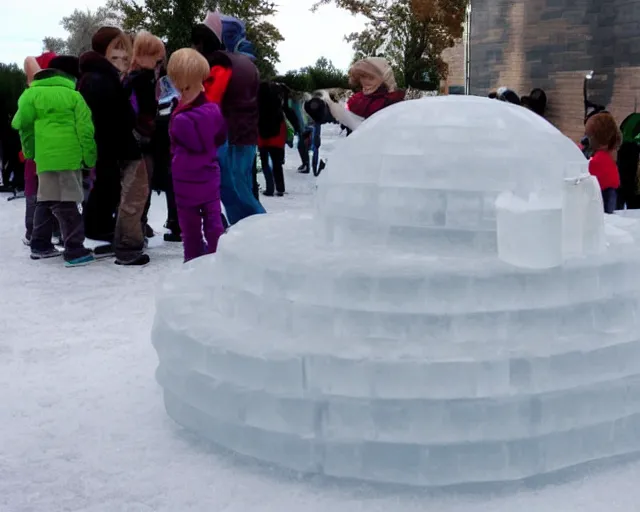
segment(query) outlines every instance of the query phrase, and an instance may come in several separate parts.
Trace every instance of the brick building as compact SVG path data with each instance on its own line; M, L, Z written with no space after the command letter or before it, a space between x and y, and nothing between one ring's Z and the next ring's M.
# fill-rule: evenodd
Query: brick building
M459 74L459 55L469 56L468 88L471 94L483 95L501 86L508 86L523 96L536 87L544 88L549 100L548 119L571 138L578 138L582 133L583 104L582 87L584 76L591 70L595 71L594 79L589 82L590 100L606 105L620 122L640 104L640 0L471 0L471 9L467 53L464 42L447 53L450 71L447 87L464 84L464 63L462 67L463 79Z

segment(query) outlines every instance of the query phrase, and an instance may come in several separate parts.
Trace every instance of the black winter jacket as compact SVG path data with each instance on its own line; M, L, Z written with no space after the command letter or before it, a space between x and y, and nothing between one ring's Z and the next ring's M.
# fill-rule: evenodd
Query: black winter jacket
M98 160L116 160L121 161L136 160L141 158L141 151L134 135L134 131L136 124L136 117L128 95L121 83L118 71L105 57L93 51L89 51L80 56L80 68L81 76L77 87L91 110L95 129L95 134L98 156Z

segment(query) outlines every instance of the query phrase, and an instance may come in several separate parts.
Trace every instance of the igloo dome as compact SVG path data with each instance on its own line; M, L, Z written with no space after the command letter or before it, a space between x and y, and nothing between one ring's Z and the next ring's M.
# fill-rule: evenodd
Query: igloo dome
M318 194L318 210L324 240L331 244L360 246L372 244L439 254L464 251L496 251L496 226L495 203L498 193L511 190L526 198L533 194L560 199L565 178L576 176L586 172L587 162L577 146L541 117L514 105L501 103L497 109L494 101L476 97L439 97L417 102L408 100L382 111L362 125L332 156L330 172L322 174Z
M508 193L526 201L540 201L562 211L566 182L585 170L585 161L573 143L535 114L508 104L480 98L450 97L408 101L375 114L337 148L318 184L317 210L255 216L238 223L221 239L217 255L195 259L165 281L159 293L152 339L159 357L157 378L163 389L167 412L177 423L230 450L297 471L335 477L426 486L512 481L536 476L589 462L640 451L640 278L637 269L640 221L619 216L607 216L607 251L565 259L552 268L534 270L511 265L499 257L496 197Z

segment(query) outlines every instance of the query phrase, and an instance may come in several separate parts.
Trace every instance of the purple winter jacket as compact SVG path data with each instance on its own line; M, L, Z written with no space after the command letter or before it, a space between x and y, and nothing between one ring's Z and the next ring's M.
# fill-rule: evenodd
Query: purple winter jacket
M171 170L177 206L198 206L213 201L220 201L220 169L217 153L219 147L225 143L227 135L227 126L218 104L208 102L202 93L194 102L185 106L179 106L172 115L169 131L171 140L172 162Z

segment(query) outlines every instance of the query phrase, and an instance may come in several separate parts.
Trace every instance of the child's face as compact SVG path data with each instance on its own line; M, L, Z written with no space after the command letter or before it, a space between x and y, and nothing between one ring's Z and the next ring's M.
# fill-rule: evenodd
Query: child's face
M366 90L369 90L377 86L378 81L375 77L367 73L363 73L360 78L360 83L362 88Z
M180 89L181 96L180 100L182 104L188 104L193 102L204 89L202 85L197 86L189 85L184 88Z
M108 61L122 73L126 72L129 67L130 60L128 52L122 49L118 49L108 48L106 53L106 57Z
M141 68L146 69L159 69L162 64L163 64L164 60L164 55L152 55L150 56L142 56L136 57L136 59Z

